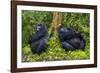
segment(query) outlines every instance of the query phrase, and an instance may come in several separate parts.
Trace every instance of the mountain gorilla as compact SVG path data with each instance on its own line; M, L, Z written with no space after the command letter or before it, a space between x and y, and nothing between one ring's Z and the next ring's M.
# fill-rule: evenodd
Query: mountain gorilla
M58 29L58 35L61 42L62 46L66 51L69 50L73 50L80 49L84 50L85 48L85 40L83 36L78 32L77 33L74 29L70 28L67 28L63 26L59 26L61 27Z
M44 51L45 51L47 47L48 35L47 29L45 25L41 24L38 24L36 28L36 32L35 35L34 35L29 38L29 42L32 53L35 53L40 54Z

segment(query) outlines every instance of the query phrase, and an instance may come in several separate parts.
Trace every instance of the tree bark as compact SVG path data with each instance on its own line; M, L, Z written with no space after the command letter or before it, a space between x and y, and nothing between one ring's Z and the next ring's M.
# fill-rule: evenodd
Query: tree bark
M51 27L54 32L58 32L57 31L59 27L59 24L63 23L61 22L62 20L62 13L60 12L54 12L53 15L53 19L51 24L52 26Z

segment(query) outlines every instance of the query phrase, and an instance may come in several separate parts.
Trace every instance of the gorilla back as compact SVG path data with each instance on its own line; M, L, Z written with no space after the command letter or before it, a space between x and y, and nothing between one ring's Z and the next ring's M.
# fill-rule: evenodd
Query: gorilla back
M58 35L61 41L64 41L70 39L75 35L75 31L71 28L67 28L63 27L58 30Z

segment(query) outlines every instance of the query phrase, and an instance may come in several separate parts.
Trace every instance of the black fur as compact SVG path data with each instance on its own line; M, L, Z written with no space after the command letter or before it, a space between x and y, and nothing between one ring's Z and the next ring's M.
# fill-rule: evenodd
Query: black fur
M85 48L85 40L83 36L79 33L74 30L75 29L70 28L60 27L58 31L58 35L61 42L62 46L66 51L69 50L73 50L80 49L84 50Z
M41 24L38 24L36 28L36 32L34 36L33 34L33 36L29 38L29 42L32 53L35 53L40 54L44 51L45 51L47 47L48 35L47 29L45 25Z

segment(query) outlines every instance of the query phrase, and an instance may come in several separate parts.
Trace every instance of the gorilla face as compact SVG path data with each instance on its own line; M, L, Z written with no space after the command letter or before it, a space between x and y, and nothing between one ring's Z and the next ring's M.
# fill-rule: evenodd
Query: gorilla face
M38 25L36 29L36 31L39 31L41 28L42 27Z
M36 27L36 31L40 31L45 28L44 27L42 24L38 24Z
M36 28L36 31L41 31L42 30L47 28L42 24L38 24Z

